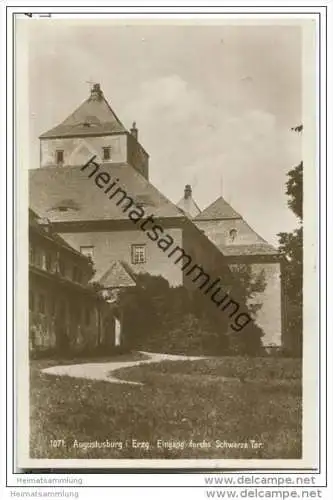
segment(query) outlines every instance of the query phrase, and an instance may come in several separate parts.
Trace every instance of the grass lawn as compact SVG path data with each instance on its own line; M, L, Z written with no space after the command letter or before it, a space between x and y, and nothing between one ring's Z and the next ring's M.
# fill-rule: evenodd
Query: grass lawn
M223 357L224 358L195 361L168 361L156 364L150 364L119 370L116 375L120 378L140 382L145 385L127 385L47 375L40 372L41 368L60 363L56 361L31 361L31 457L38 458L264 458L301 458L301 361L296 359ZM86 447L82 444L90 441L102 443L121 442L123 446L99 448ZM62 440L56 448L53 440ZM138 442L149 443L137 448ZM253 442L262 443L255 448ZM158 447L157 440L163 441Z

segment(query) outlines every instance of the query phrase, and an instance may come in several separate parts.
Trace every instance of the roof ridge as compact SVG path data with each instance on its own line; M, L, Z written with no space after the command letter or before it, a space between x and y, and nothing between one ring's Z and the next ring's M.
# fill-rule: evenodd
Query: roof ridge
M63 120L59 123L40 135L39 138L46 138L55 136L64 137L72 135L94 135L102 133L129 133L128 131L105 97L102 92L98 99L93 99L91 95L83 101ZM84 118L92 117L92 116L96 117L99 122L94 124L94 127L86 127L84 124Z
M116 113L112 108L107 99L105 97L103 92L102 97L102 98L106 104L109 109L115 117L119 124L128 132L128 131L121 121ZM91 98L92 97L88 98L91 99Z
M209 205L199 214L195 218L196 221L201 219L206 220L241 219L242 217L225 199L222 195L216 199ZM218 207L219 202L221 205L221 201L223 203L223 207ZM216 211L216 213L213 212Z
M128 271L121 260L112 260L109 266L105 272L97 280L101 285L105 285L108 289L112 287L117 288L124 286L134 286L136 283L132 275ZM110 283L109 280L110 277L113 277L114 281Z

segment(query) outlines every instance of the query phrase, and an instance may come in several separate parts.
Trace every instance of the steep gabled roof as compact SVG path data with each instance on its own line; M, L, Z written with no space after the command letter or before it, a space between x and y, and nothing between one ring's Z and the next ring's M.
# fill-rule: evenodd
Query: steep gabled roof
M118 288L134 286L137 284L129 272L126 270L124 265L119 261L113 261L108 269L97 281L105 288Z
M90 171L81 171L81 167L43 167L29 171L30 206L43 217L47 217L52 222L119 220L128 219L128 215L124 213L121 206L117 206L115 199L109 199L109 194L107 194L95 184L94 177L89 178ZM99 172L107 172L111 179L110 183L119 179L116 186L122 188L135 202L142 207L146 215L152 214L156 217L169 218L184 217L183 213L134 168L130 165L125 163L102 163Z
M54 127L40 136L40 138L47 138L68 137L79 136L100 135L118 133L127 133L126 129L108 103L105 98L98 84L94 84L90 97L86 100L71 114L60 124Z
M192 197L188 198L182 197L177 204L177 207L180 209L187 215L191 218L193 218L197 217L200 213L200 209L195 201Z
M63 238L58 234L52 230L52 225L48 219L43 219L33 210L29 206L29 232L37 234L41 236L44 240L48 240L52 242L56 245L65 249L74 254L84 261L89 262L89 258L78 251L74 248Z
M219 249L226 257L245 256L269 256L278 255L278 250L271 245L254 230L250 226L221 196L216 200L194 219L194 222ZM234 233L234 239L231 239L231 233Z
M226 202L222 196L221 196L205 209L201 213L194 218L197 220L209 220L230 219L236 219L241 218L240 214L239 214Z

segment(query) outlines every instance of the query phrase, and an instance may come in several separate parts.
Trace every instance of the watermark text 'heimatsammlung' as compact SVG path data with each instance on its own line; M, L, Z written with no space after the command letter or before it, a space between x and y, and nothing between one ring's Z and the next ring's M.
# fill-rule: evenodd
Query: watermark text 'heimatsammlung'
M119 178L112 179L111 175L106 171L102 171L100 166L95 160L96 156L93 156L86 164L81 167L81 171L88 171L88 178L93 178L97 187L103 191L122 211L135 226L143 231L151 241L155 242L158 247L169 258L174 258L174 264L181 262L181 268L185 275L191 279L205 295L209 296L212 301L221 311L225 312L232 321L230 328L238 332L242 330L252 319L247 312L239 312L240 306L238 302L232 299L228 293L223 288L220 278L213 280L209 274L203 267L195 263L193 257L181 247L175 243L171 235L165 231L161 225L156 223L155 214L146 215L144 208L135 202L135 198L129 195L126 190L118 185Z

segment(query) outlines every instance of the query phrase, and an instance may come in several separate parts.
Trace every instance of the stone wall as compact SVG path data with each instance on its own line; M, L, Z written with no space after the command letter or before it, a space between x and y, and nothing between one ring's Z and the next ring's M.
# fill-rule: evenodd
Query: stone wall
M148 155L137 141L129 134L123 134L119 135L114 135L91 137L77 137L67 138L41 139L40 144L40 167L57 166L56 151L61 149L64 153L64 166L80 166L85 164L92 156L96 156L96 161L102 165L104 161L110 163L129 163L139 171L144 177L148 179ZM103 160L103 147L111 147L111 156L109 160Z
M99 317L97 300L93 295L81 293L55 281L53 283L47 278L30 274L29 285L30 302L29 307L29 323L30 351L53 351L60 348L58 336L60 332L68 338L68 346L65 351L73 352L96 347L99 340ZM43 302L43 307L41 310L41 297Z
M110 266L112 261L124 261L130 265L134 272L139 273L147 272L153 275L162 275L173 287L182 284L182 271L180 266L175 264L172 259L167 257L155 242L151 241L143 231L119 230L121 231L114 231L74 232L59 233L68 243L78 250L83 246L94 246L93 260L96 270L96 276L100 276L107 271ZM139 244L146 245L146 263L142 264L133 264L131 248L132 244ZM173 238L176 245L182 246L182 229L171 228L164 230Z
M127 156L126 135L120 135L116 136L88 137L83 138L77 137L69 138L41 139L41 159L40 163L41 167L56 165L56 150L64 150L64 166L76 166L85 164L93 155L97 156L96 161L103 163L103 147L111 147L111 161L117 163L126 162Z
M239 218L240 219L210 220L196 220L195 223L217 246L222 245L230 245L234 244L239 245L258 244L264 242L250 227L243 219ZM234 234L234 239L232 239L230 233L233 229L237 231Z

